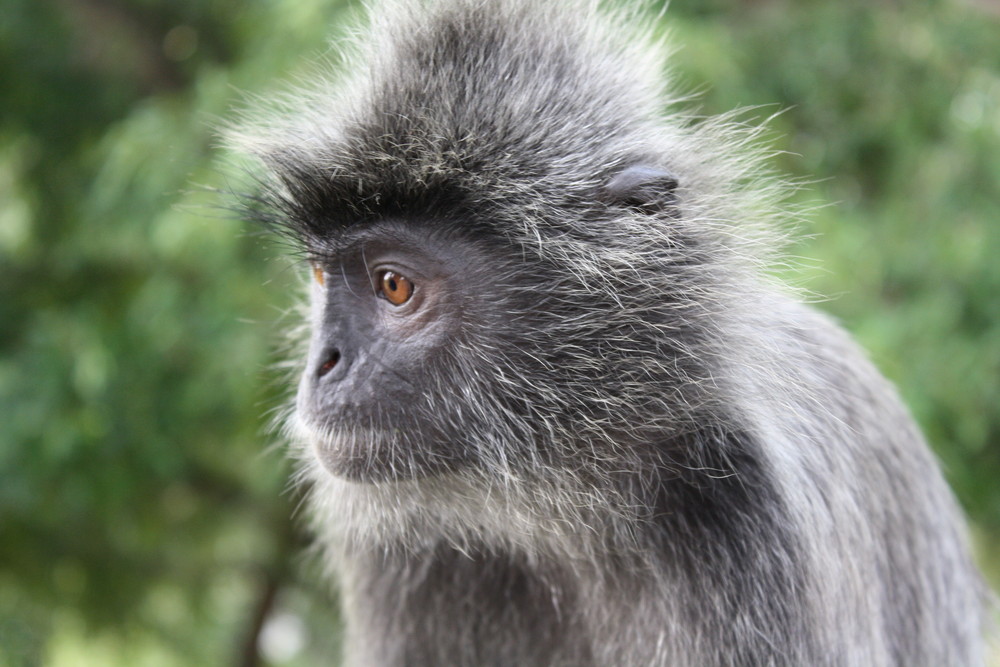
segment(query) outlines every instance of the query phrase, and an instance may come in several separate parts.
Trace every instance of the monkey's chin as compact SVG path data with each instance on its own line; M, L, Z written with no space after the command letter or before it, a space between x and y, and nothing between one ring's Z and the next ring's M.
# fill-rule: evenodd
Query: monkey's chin
M356 483L378 483L415 480L434 476L455 470L461 464L456 459L438 454L425 447L417 447L397 433L358 427L329 427L317 428L297 419L294 428L295 439L307 446L309 453L330 475Z

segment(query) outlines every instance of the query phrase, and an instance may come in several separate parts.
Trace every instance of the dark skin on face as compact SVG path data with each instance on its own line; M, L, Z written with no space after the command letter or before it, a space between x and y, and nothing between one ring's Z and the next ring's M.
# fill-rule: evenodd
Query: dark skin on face
M448 442L454 440L429 422L426 388L434 384L434 370L475 318L475 307L470 307L469 280L475 281L481 260L473 244L430 231L419 225L382 221L342 233L323 247L311 248L314 281L313 328L307 365L300 392L299 411L310 428L326 435L315 444L320 461L334 474L359 481L420 476L455 465L462 454Z

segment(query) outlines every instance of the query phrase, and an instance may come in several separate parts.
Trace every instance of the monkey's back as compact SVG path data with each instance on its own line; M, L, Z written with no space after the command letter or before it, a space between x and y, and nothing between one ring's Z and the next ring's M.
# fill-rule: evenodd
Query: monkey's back
M981 665L986 590L971 557L962 513L920 431L895 391L846 332L813 308L779 296L782 305L768 311L773 323L759 329L773 334L760 342L774 353L773 362L781 367L780 372L748 374L749 384L743 388L747 414L757 415L762 438L771 438L764 450L780 473L791 517L810 546L812 602L835 650L829 664L914 665Z

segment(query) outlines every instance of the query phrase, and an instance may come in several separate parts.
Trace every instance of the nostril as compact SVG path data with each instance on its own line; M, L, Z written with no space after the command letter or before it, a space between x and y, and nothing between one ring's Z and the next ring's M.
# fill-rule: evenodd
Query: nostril
M322 378L332 370L337 365L340 360L340 351L335 349L331 351L327 358L319 367L317 373L317 377Z

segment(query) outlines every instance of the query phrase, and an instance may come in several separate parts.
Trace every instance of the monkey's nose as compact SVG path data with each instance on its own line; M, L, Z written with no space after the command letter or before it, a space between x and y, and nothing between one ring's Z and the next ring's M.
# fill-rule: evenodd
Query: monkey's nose
M320 379L326 376L338 366L341 362L341 354L339 349L333 348L324 355L321 359L321 361L317 368L316 375L317 379Z

